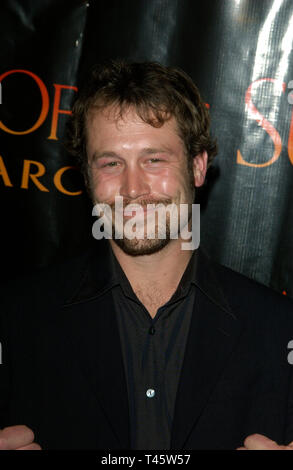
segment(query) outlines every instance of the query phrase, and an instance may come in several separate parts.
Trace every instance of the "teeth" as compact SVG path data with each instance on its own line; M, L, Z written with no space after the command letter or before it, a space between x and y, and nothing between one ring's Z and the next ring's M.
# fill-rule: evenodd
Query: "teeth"
M127 209L125 207L124 211L124 215L129 216L136 215L134 214L139 213L142 207L142 206L134 204L130 204Z
M127 216L131 216L135 214L135 211L129 210L124 210L124 215Z

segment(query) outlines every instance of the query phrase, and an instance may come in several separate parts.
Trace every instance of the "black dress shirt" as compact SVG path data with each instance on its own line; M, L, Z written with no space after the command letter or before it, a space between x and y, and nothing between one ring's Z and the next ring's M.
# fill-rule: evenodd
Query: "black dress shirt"
M112 291L117 316L127 383L130 415L131 445L133 449L155 450L160 449L170 449L171 429L176 395L195 298L195 267L196 257L194 252L175 292L168 302L159 308L154 319L137 297L119 263L111 250L111 264L115 281Z

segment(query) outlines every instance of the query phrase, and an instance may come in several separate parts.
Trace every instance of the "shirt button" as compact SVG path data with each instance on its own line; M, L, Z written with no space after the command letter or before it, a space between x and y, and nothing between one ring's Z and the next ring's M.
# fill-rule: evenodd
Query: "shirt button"
M152 335L154 335L156 330L155 330L154 326L151 326L149 330L149 334Z
M155 395L155 390L152 389L148 389L146 392L147 397L149 398L153 398Z

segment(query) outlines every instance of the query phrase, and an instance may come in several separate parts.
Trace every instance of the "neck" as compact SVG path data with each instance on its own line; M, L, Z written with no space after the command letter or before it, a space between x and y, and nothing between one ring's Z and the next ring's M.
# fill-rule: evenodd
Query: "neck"
M116 257L132 286L137 285L145 286L156 283L158 287L162 286L165 289L171 289L177 286L185 270L192 255L193 251L189 250L182 250L181 247L182 240L180 238L175 240L171 240L168 245L161 250L151 255L137 256L131 256L123 252L119 246L111 240L109 240L113 251Z

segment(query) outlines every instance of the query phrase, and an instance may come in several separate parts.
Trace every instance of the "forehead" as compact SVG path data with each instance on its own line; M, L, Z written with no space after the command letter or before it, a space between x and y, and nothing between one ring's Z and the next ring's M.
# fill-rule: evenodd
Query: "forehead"
M154 138L173 138L181 141L178 130L177 121L173 116L169 117L166 114L166 120L161 124L150 111L149 116L151 123L146 122L141 118L132 106L122 112L117 106L109 106L104 108L91 108L88 113L86 120L86 134L87 140L103 140L107 138L126 138L130 139L144 135L152 136Z

